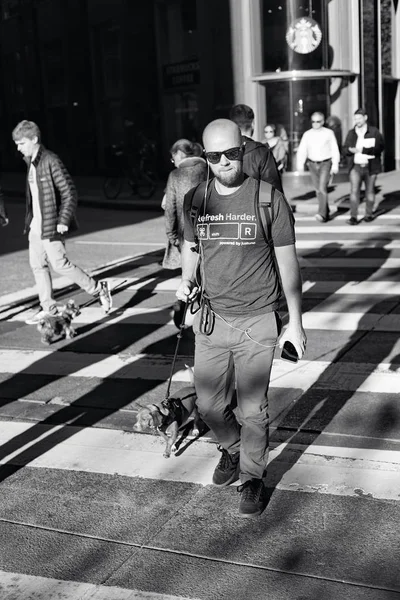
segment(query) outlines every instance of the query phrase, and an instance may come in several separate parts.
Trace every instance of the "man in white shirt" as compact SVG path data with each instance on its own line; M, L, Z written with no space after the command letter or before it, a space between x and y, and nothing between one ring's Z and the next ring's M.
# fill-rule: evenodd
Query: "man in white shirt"
M308 130L303 134L297 153L297 167L300 172L304 172L304 166L306 162L311 176L313 186L316 191L318 202L318 213L314 216L319 222L324 223L329 220L328 185L331 174L336 174L339 168L340 154L336 138L332 130L324 126L325 118L322 112L314 112L311 117L312 128Z
M350 187L350 217L347 223L353 226L359 224L358 215L358 208L360 201L360 193L362 182L364 182L365 188L365 212L364 221L368 223L372 221L375 217L374 213L375 195L375 184L377 176L382 170L381 155L384 149L384 141L382 135L378 129L368 123L368 116L365 110L361 108L354 112L354 119L355 127L348 132L343 148L343 154L347 159L349 173Z

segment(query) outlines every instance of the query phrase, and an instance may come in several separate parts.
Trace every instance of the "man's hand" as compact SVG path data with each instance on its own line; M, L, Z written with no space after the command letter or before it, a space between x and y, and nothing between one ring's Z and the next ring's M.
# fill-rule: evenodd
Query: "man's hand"
M355 154L357 151L358 150L354 147L349 147L349 152Z
M339 170L338 167L334 166L336 167L332 167L330 173L333 175L337 174Z
M65 234L68 230L68 226L67 225L59 224L57 226L57 232L61 234Z
M5 217L1 219L1 224L3 227L8 225L9 221L10 220L6 217Z
M290 341L294 345L300 360L303 356L306 348L307 338L304 330L302 325L294 326L289 323L289 324L285 331L280 338L278 343L280 348L282 349L285 342Z
M185 302L189 302L193 300L198 292L198 288L193 281L187 280L188 279L183 279L180 284L177 290L176 295L177 298Z

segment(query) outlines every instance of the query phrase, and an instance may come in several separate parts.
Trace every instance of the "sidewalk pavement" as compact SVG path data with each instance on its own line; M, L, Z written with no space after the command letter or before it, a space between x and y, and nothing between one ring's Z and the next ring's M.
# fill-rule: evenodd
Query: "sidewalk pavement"
M161 203L166 182L160 181L156 191L151 199L141 199L137 196L131 195L129 189L124 189L119 197L113 200L108 199L104 196L103 187L104 178L100 176L73 176L78 190L80 204L118 209L157 210L162 214ZM312 213L316 211L316 197L308 174L284 173L283 178L283 185L286 196L296 212ZM397 207L400 199L400 170L379 174L377 181L377 206L385 199L385 210ZM4 172L0 178L5 195L17 199L24 200L25 178L24 173ZM345 174L341 172L334 180L329 189L330 202L332 206L348 207L349 184Z

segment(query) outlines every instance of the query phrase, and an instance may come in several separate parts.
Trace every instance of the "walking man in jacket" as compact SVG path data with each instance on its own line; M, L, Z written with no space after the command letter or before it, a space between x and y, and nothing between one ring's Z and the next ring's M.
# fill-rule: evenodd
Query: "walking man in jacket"
M26 186L26 212L24 234L28 234L29 244L29 261L35 280L42 309L26 321L29 324L37 324L44 316L57 314L57 306L53 295L51 275L49 265L59 274L65 276L89 294L98 298L105 312L110 310L112 303L108 281L97 282L80 268L72 263L66 255L64 236L69 231L77 228L75 213L77 205L77 192L70 176L59 157L41 144L41 135L39 127L34 122L25 120L19 123L11 133L18 150L23 156L28 166Z
M350 186L350 217L347 222L349 225L358 225L358 208L360 201L360 195L361 185L364 180L365 192L366 200L364 222L370 222L374 219L375 185L377 174L381 172L382 168L381 163L381 154L384 149L384 145L383 136L377 128L368 124L368 116L364 109L358 109L354 114L355 127L348 132L343 148L343 152L347 159L349 172Z
M254 130L254 113L251 107L244 104L239 104L232 107L230 111L229 117L240 129L244 146L243 163L243 170L244 174L258 180L266 181L272 185L281 192L283 192L281 180L273 154L270 148L260 142L256 142L252 138Z
M324 126L325 116L320 112L314 112L311 116L311 121L312 127L303 133L297 152L297 167L300 172L304 172L304 166L306 162L309 170L313 186L316 191L318 202L318 212L315 216L317 221L324 223L329 220L330 212L328 200L328 184L331 175L338 173L340 158L340 154L336 138L332 130Z

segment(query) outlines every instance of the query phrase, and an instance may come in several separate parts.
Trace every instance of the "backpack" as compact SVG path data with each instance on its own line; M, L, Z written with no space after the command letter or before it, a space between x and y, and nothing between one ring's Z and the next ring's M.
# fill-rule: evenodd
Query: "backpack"
M273 219L273 208L275 189L270 183L258 179L258 184L257 193L255 199L255 212L262 225L263 234L266 244L273 249L273 242L271 230ZM213 180L210 180L207 187L207 182L202 182L195 188L191 192L191 201L190 218L193 226L196 245L197 248L199 241L198 239L196 226L199 212L204 202L207 189L207 197L210 192L210 185Z

